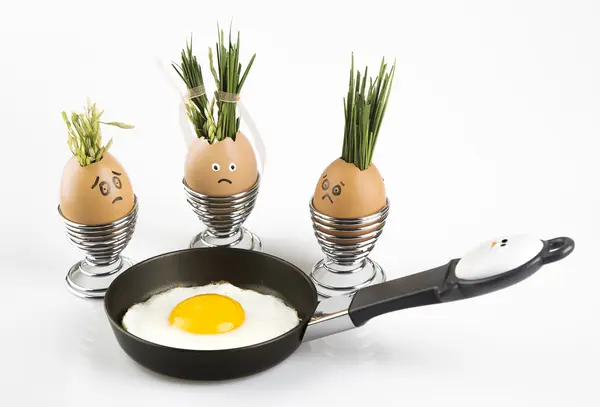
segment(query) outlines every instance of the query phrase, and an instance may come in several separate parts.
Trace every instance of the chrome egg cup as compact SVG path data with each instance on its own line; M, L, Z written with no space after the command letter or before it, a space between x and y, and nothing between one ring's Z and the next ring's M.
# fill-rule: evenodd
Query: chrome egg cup
M243 192L229 196L219 197L208 196L194 191L187 186L185 179L182 181L187 201L206 228L192 239L190 243L190 248L203 247L233 247L256 251L262 251L262 244L258 236L242 226L254 208L258 194L260 183L260 174L255 184L249 189Z
M138 212L138 201L134 195L134 205L131 211L121 219L109 223L98 225L83 225L66 219L58 205L58 212L65 226L66 234L73 245L85 254L85 258L72 266L65 277L65 283L70 292L79 297L86 298L103 298L106 291L111 282L122 272L133 265L133 261L121 255L122 251L127 247L134 233Z
M311 279L315 284L319 295L325 298L344 295L352 296L358 289L386 281L386 274L379 264L368 257L381 235L389 212L389 200L386 199L386 205L379 211L369 216L358 218L337 218L326 215L316 210L311 199L309 204L314 233L326 258L320 260L313 266L309 275Z

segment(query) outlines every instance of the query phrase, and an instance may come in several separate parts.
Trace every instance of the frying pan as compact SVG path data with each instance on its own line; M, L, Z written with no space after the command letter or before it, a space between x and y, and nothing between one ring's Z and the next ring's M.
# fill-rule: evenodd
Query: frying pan
M415 307L466 299L493 292L513 285L529 277L545 265L563 259L574 250L574 241L566 236L545 241L529 236L517 235L486 241L460 258L451 259L448 263L432 269L361 289L352 296L338 296L319 301L314 285L304 272L292 264L269 254L230 248L207 248L187 249L160 255L134 265L115 279L109 287L104 298L105 311L117 341L126 354L141 365L158 373L187 380L221 380L247 376L275 366L293 353L301 343L361 326L374 317L390 312ZM295 328L269 341L240 348L204 351L179 349L152 343L131 334L124 329L121 321L126 311L134 304L145 301L154 295L177 286L198 286L224 280L236 286L276 296L297 311L301 321Z

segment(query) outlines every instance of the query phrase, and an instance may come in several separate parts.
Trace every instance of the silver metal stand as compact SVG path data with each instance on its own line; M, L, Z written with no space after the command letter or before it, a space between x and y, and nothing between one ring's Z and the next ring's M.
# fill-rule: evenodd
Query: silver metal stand
M224 197L213 197L198 193L190 189L183 179L183 183L187 201L193 210L206 227L206 229L193 238L190 244L190 248L203 247L233 247L256 251L262 251L262 244L258 236L241 226L249 216L255 205L259 189L260 181L260 175L253 187L241 193Z
M86 257L71 267L65 278L67 287L74 295L85 298L102 298L111 282L122 272L134 264L131 260L120 255L130 241L134 232L138 211L138 204L137 197L134 197L134 207L126 216L116 221L107 224L91 226L82 225L68 220L64 217L59 206L58 211L65 225L66 233L73 245L85 253Z
M326 298L342 295L347 295L351 296L359 289L367 286L384 282L386 278L383 269L375 262L368 257L375 245L377 240L382 233L389 210L389 203L387 199L385 207L375 214L360 218L348 219L336 218L325 215L317 211L310 200L310 209L314 232L325 256L312 267L310 277L315 284L319 295Z

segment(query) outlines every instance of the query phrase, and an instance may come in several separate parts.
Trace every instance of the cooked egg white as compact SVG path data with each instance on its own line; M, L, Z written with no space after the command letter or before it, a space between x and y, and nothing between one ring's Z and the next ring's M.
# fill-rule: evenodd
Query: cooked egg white
M136 304L127 310L122 321L123 327L132 334L150 342L176 348L196 350L214 350L236 348L252 345L272 339L291 330L299 324L300 320L296 311L288 306L279 298L240 288L228 283L218 283L197 287L177 287L155 295L145 302Z

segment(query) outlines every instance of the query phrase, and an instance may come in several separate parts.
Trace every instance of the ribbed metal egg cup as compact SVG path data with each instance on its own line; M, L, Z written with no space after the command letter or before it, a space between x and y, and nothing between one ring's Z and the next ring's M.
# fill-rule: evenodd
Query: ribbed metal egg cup
M133 265L133 261L120 255L129 243L133 235L137 219L138 209L138 199L134 196L134 205L131 211L121 219L106 224L90 226L76 223L65 218L59 206L58 211L64 223L67 236L75 247L85 253L85 258L72 266L68 272L65 279L66 285L70 292L81 298L103 298L106 291L111 282L122 272Z
M190 189L183 179L183 184L187 201L206 228L192 239L189 248L206 247L233 247L256 251L262 251L262 243L256 235L242 226L254 208L260 185L260 175L255 184L249 189L238 194L222 197L215 197L201 194Z
M316 263L311 269L310 277L315 284L319 295L325 298L344 295L352 296L358 289L383 282L387 279L381 266L368 257L382 233L389 210L389 200L386 200L386 205L379 211L369 216L358 218L336 218L325 215L316 210L311 199L309 206L315 235L325 257Z

